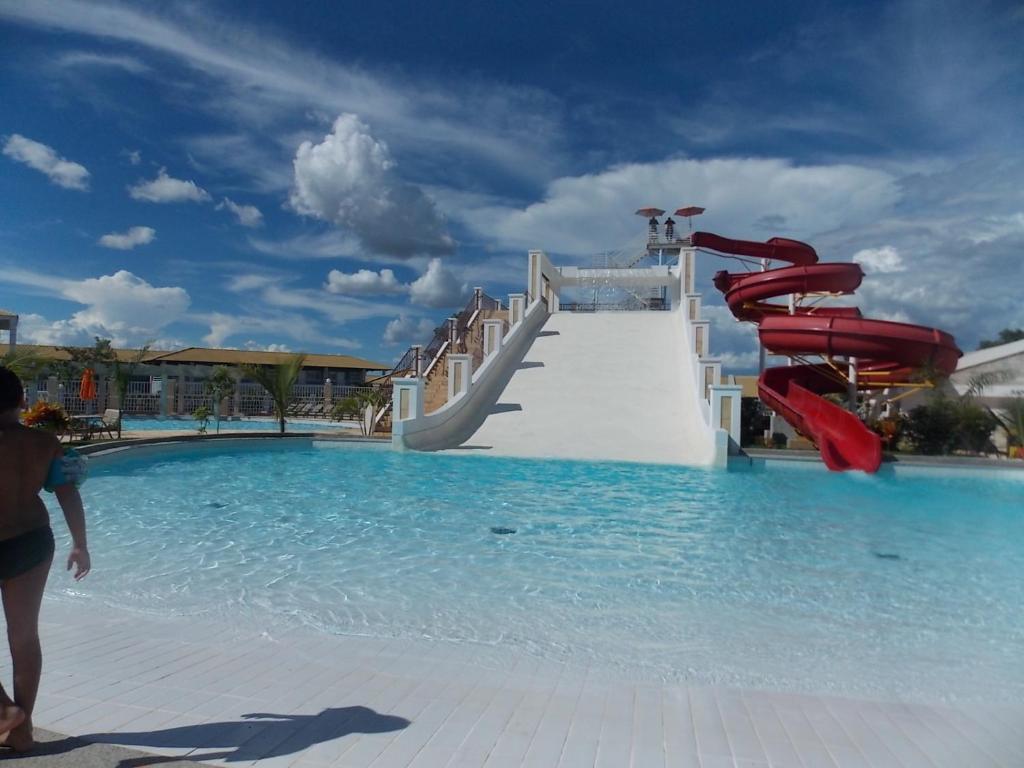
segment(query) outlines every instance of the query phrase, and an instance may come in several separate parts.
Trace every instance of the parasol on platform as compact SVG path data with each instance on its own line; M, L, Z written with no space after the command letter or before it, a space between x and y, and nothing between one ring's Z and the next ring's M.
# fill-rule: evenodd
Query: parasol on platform
M664 214L664 210L652 207L637 209L636 214L648 218L655 218Z
M691 232L693 228L692 221L692 217L702 214L705 210L705 208L696 206L689 206L687 207L682 207L676 210L674 215L686 218L689 224L689 228Z

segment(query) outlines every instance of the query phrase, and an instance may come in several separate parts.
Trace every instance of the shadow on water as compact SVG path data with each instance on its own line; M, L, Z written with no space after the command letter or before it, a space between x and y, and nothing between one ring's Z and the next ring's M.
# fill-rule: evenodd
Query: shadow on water
M55 755L73 751L93 742L124 746L178 749L191 752L187 757L148 755L121 760L116 768L140 768L175 762L221 760L230 763L250 763L257 760L295 754L315 745L353 734L367 734L391 732L406 728L411 722L403 717L379 714L366 706L326 708L316 715L295 715L264 713L243 714L240 720L215 722L150 731L106 733L94 733L42 744L32 756Z

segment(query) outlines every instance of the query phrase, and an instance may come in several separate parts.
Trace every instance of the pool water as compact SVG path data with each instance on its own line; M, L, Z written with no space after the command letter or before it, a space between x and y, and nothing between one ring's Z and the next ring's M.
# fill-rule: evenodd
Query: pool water
M56 574L50 584L51 598L95 599L134 610L187 615L208 614L271 631L303 624L326 632L487 644L499 651L532 654L641 679L937 700L1024 699L1024 477L834 474L802 468L728 472L629 464L520 460L407 453L351 447L316 447L234 451L227 449L123 460L96 468L84 488L95 571L78 586Z
M179 430L198 431L198 422L192 419L126 418L122 422L122 429L126 431ZM325 420L300 420L286 419L286 432L316 432L343 429L359 429L358 422L340 422ZM279 425L276 420L266 419L252 419L232 420L222 419L220 423L220 431L256 431L279 432ZM216 431L216 421L211 418L206 431L211 434Z

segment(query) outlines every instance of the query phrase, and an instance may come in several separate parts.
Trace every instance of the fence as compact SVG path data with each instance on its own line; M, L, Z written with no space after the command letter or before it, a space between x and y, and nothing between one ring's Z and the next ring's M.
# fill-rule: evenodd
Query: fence
M289 413L294 416L328 418L336 404L361 394L382 391L390 398L390 387L350 386L331 386L329 395L326 385L295 385L292 390L292 398ZM98 400L84 401L79 397L80 379L56 383L56 398L50 398L48 383L44 381L27 383L26 393L30 402L54 400L70 414L102 412L106 407L113 407L115 391L112 382L107 388L108 403L102 403ZM124 415L157 415L162 413L162 384L157 380L130 381L119 408ZM236 395L229 399L221 415L266 416L274 413L273 399L259 383L243 382L236 385ZM189 415L204 406L216 409L206 381L177 381L168 399L167 408L170 414Z

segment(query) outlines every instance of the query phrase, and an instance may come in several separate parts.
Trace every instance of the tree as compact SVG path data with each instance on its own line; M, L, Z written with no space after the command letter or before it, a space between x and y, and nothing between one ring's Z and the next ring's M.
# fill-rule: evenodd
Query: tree
M1005 328L998 332L998 338L994 340L982 340L979 344L978 349L985 349L1005 344L1024 339L1024 328Z
M45 362L37 353L16 348L14 351L10 351L0 356L0 366L8 368L23 381L34 379L46 366Z
M275 417L279 420L280 433L284 435L286 424L285 415L292 400L292 390L300 374L307 356L304 352L289 358L277 365L271 366L261 366L246 364L242 366L242 370L264 388L273 401Z
M119 407L123 412L125 396L127 392L136 367L140 364L149 351L151 343L146 343L143 347L135 352L128 361L123 362L110 350L110 364L114 385L117 393ZM122 425L122 419L118 418L118 439L121 439ZM97 349L100 349L100 341L105 341L97 338ZM110 349L110 342L106 341L106 348Z
M207 390L213 399L216 429L218 435L221 416L221 405L223 400L233 396L236 389L235 377L226 366L216 366L213 371L211 377L207 383Z

